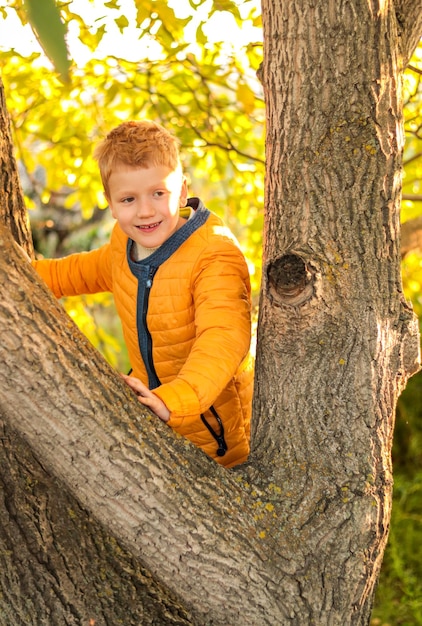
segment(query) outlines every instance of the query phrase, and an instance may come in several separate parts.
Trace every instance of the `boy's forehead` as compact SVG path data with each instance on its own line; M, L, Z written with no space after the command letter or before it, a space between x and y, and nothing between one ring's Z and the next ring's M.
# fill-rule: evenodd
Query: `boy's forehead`
M161 182L170 184L180 182L182 175L182 171L181 167L174 169L164 165L151 165L147 167L133 166L122 163L112 170L109 181L109 185L114 186L118 186L129 184L155 185Z
M124 172L138 172L143 173L147 170L150 174L157 172L167 172L168 174L175 173L182 173L182 168L179 162L176 167L171 167L167 164L163 163L151 162L147 162L140 165L134 164L129 164L122 162L117 162L111 171L111 176L113 173Z

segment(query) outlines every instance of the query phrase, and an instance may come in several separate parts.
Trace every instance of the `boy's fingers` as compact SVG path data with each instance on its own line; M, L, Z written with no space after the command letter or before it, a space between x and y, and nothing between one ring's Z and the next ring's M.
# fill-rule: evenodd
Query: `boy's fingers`
M147 395L145 394L149 391L148 390L145 386L141 381L134 379L128 376L123 376L124 379L127 384L136 392L142 395Z

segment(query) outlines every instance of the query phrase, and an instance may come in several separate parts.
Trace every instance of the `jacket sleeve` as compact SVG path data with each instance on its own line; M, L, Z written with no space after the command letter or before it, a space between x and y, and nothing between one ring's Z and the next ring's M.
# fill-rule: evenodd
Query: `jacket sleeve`
M196 263L193 275L193 296L194 300L196 337L189 355L176 379L155 389L154 393L162 399L171 412L169 426L178 427L184 418L197 417L211 406L228 384L235 376L249 352L251 337L251 312L249 272L243 255L236 245L230 241L224 239L211 242L201 254Z
M88 252L76 253L60 259L47 259L32 261L33 267L57 297L97 293L97 292L112 291L112 281L110 257L110 244L106 244L99 249Z

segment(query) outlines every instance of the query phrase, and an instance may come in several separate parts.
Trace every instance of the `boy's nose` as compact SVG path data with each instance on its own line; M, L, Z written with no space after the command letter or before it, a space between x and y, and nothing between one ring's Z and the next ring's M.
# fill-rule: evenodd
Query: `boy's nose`
M140 199L137 204L137 214L139 217L143 217L152 215L153 213L152 207L148 201Z

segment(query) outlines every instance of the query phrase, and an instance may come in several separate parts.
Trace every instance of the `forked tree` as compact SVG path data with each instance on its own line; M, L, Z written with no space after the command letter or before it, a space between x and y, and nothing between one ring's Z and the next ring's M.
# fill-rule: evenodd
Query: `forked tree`
M401 287L399 218L401 163L403 145L401 75L422 31L422 0L263 0L264 58L261 74L267 109L265 227L251 458L246 465L225 471L142 409L115 373L81 335L20 254L11 237L29 248L29 238L12 150L4 99L1 103L1 165L2 213L0 269L1 284L0 409L2 416L0 526L0 626L146 624L246 625L368 624L375 587L388 534L392 488L391 450L396 399L419 364L418 325Z

